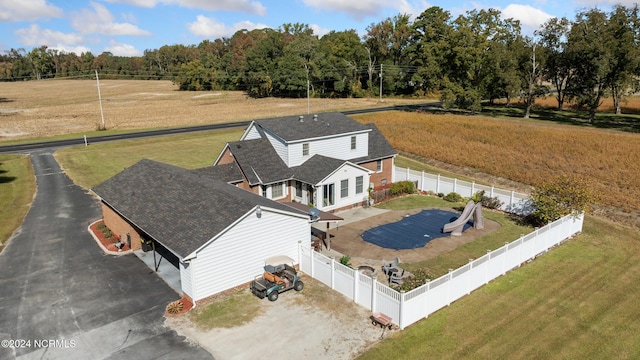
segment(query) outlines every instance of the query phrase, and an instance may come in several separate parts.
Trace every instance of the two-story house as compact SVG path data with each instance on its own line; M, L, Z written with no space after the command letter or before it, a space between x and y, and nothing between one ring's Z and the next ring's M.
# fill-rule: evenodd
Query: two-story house
M319 115L293 116L252 121L239 141L227 143L214 163L214 167L209 170L215 177L264 197L278 201L294 201L314 206L321 210L328 211L359 206L368 201L368 189L392 183L394 159L397 154L374 124L362 124L340 113L324 113Z

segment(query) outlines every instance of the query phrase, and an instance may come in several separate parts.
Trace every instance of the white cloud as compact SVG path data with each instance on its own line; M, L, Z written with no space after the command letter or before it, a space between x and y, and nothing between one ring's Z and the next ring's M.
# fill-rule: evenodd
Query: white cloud
M123 35L146 36L151 35L151 33L145 30L140 29L135 25L128 23L120 23L114 22L114 17L104 5L93 2L90 3L94 10L84 9L74 15L71 20L71 24L73 28L82 33L95 33L107 35Z
M21 44L37 47L44 45L55 49L63 44L69 45L68 44L76 45L81 43L83 39L81 35L74 33L65 33L48 29L41 29L38 24L33 24L29 27L16 30L15 34L20 37Z
M57 45L56 46L52 46L49 48L55 49L61 52L70 53L75 53L76 55L80 55L83 53L92 52L90 48L81 45L77 46Z
M56 6L48 4L46 0L0 0L0 21L4 22L31 21L41 18L53 18L62 16L62 10Z
M313 31L314 35L317 35L319 38L329 33L332 30L325 28L323 28L316 24L311 24L310 27Z
M543 11L527 5L511 4L501 11L503 18L512 18L520 21L523 29L536 30L549 19L553 17L552 15L548 14Z
M152 8L160 4L169 5L176 5L188 8L212 11L224 10L244 12L259 15L266 15L266 9L261 2L246 0L107 0L106 2L127 4L141 7Z
M133 46L129 44L124 44L113 40L110 42L110 46L104 48L104 51L109 52L116 56L123 56L128 57L137 56L141 56L142 52Z
M359 21L367 17L379 15L384 8L391 8L397 10L398 13L405 13L410 15L417 16L430 5L424 0L415 1L401 0L310 0L302 0L306 5L319 10L335 12L342 12Z
M269 26L262 24L255 24L249 21L245 21L236 23L231 26L228 26L214 19L206 17L202 15L198 15L195 22L187 24L189 31L195 35L200 37L213 38L218 38L230 36L239 30L245 29L248 30L267 28Z

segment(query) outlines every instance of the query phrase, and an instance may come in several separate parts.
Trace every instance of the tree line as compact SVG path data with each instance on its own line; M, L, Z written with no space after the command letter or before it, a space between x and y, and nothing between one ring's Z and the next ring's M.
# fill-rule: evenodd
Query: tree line
M419 96L438 93L444 105L478 111L482 100L522 99L527 108L527 116L534 100L552 90L560 110L568 101L589 109L591 121L604 96L612 96L618 113L623 97L635 91L640 67L638 47L640 40L640 24L637 7L616 6L609 12L591 9L577 13L574 19L552 18L530 36L523 35L518 20L503 18L499 10L473 10L456 17L439 7L428 8L413 20L405 13L369 25L361 38L355 30L333 31L319 38L307 24L284 24L278 29L241 30L230 37L203 41L196 45L168 45L145 51L140 57L120 57L107 52L95 56L89 52L78 55L59 51L42 46L27 53L24 49L11 49L0 56L0 81L13 81L27 79L88 77L97 69L101 78L170 79L183 90L242 90L255 97L279 96L286 97L353 97L398 95Z

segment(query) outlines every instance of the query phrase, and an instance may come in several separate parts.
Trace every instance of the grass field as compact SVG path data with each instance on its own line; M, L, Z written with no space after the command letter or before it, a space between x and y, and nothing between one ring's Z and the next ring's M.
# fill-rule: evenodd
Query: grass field
M575 174L586 179L599 195L604 207L611 207L630 213L640 209L640 164L635 155L640 153L640 134L556 124L542 121L526 121L475 116L405 112L391 112L362 115L355 117L360 122L374 122L396 149L461 167L535 186L563 174Z
M4 243L21 224L28 211L34 195L36 185L32 167L29 158L25 156L15 155L0 155L0 220L0 252Z
M618 359L636 359L640 357L640 344L638 340L640 311L637 302L640 292L638 281L640 274L640 232L605 220L588 216L586 220L583 234L552 250L528 264L497 279L440 311L400 332L388 337L363 355L361 359Z
M225 130L181 135L171 135L160 137L129 140L83 146L72 147L60 150L55 153L56 158L70 177L79 185L89 189L99 184L145 157L146 158L186 168L192 169L212 165L225 144L229 141L237 140L242 133L242 129L229 129Z
M313 112L341 111L345 110L402 104L423 103L426 99L387 99L381 104L377 98L357 99L311 99L309 106L306 99L265 98L261 99L250 98L242 92L181 91L169 81L103 80L100 84L104 122L108 130L119 130L160 128L228 122L288 115L306 114L308 108ZM0 142L68 134L84 134L94 132L102 123L102 119L96 82L91 80L43 80L22 82L0 82Z

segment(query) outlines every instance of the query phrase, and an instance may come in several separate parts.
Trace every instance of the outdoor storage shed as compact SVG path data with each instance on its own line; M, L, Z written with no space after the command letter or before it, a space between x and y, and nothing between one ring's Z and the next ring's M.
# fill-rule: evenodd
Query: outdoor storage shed
M189 170L149 160L141 160L93 189L103 202L103 213L106 225L111 227L107 219L117 227L128 226L127 231L151 239L167 249L178 258L182 291L195 301L251 281L256 275L261 274L265 258L276 255L286 255L299 262L298 245L310 246L310 215L296 209Z

